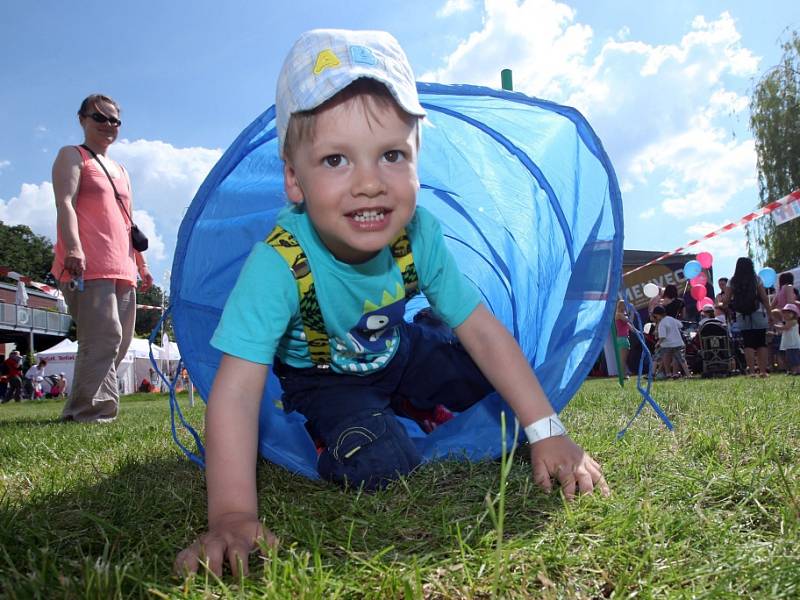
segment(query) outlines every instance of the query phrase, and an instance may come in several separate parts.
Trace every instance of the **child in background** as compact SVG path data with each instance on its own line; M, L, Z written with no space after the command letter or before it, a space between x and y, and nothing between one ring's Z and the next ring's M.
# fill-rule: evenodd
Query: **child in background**
M700 317L699 326L701 327L708 321L716 319L715 308L712 304L708 303L703 305L700 312Z
M556 478L568 498L599 488L605 495L609 491L599 465L569 438L514 338L481 303L480 295L458 269L444 242L440 225L430 213L416 205L418 151L424 110L419 102L413 73L396 39L382 31L314 30L303 34L290 51L279 76L276 98L276 126L286 194L291 204L282 211L266 241L255 244L230 295L211 343L223 353L208 402L206 422L206 467L209 531L176 557L177 570L196 571L202 559L217 576L227 561L234 574L247 569L247 556L260 539L274 545L275 537L261 525L257 506L256 473L259 407L270 364L282 382L284 407L305 415L311 434L322 442L317 468L322 477L342 485L375 489L415 469L422 459L395 414L433 413L442 405L461 412L495 388L513 409L529 440L534 481L548 491ZM423 290L442 325L404 322L406 299Z
M727 325L726 312L721 304L714 304L714 318L720 321L722 324Z
M800 332L798 326L798 320L800 317L800 309L796 303L787 303L781 311L783 321L779 323L775 323L775 327L782 332L780 349L784 354L784 362L787 374L800 375Z
M50 389L46 394L46 398L59 398L65 393L66 383L65 373L61 372L57 377L51 378L52 382Z
M40 375L35 378L33 382L33 386L31 399L39 399L43 398L44 394L43 389L44 377Z
M631 326L630 321L627 314L624 300L619 299L617 303L615 315L615 323L617 342L617 346L619 349L621 367L626 378L630 375L627 363L628 356L631 346L629 337Z
M680 366L688 376L690 372L688 366L682 358L682 351L685 346L681 333L682 325L676 318L668 315L665 306L655 306L652 312L658 326L658 343L663 369L667 377L680 378Z

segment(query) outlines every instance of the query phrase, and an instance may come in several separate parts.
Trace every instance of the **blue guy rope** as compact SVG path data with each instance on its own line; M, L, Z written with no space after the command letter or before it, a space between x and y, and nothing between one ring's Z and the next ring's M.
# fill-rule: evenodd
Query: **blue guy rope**
M163 373L153 355L152 347L159 331L171 308L168 307L164 312L149 336L149 355L150 361L160 379L167 385L169 392L171 430L173 439L178 446L191 461L202 469L205 469L205 449L198 433L185 419L178 403L175 390L177 381L182 368L182 359L179 360L172 381L169 380L168 375ZM193 452L182 443L178 436L175 417L177 412L181 425L193 436L198 453Z
M642 348L642 353L640 357L637 375L636 386L638 391L642 397L642 400L634 414L622 430L618 432L616 439L621 439L635 419L639 415L646 404L650 405L665 424L667 428L671 431L673 430L673 425L667 415L653 398L650 392L653 380L653 360L644 338L642 321L640 315L628 301L626 298L623 298L628 313L634 315L635 323L632 328L640 343ZM642 379L645 362L647 362L646 387L642 387Z

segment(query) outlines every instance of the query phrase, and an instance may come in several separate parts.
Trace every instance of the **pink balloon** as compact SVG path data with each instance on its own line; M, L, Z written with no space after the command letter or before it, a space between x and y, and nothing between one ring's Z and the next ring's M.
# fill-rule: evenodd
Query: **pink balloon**
M702 252L697 255L698 261L705 270L711 267L713 263L713 259L712 255L708 252Z
M707 305L709 304L713 306L714 305L714 301L710 298L709 297L705 297L702 299L697 301L696 305L698 312L702 311L703 306Z
M701 285L705 286L708 280L708 276L702 272L690 280L691 285Z
M705 285L696 284L692 286L691 291L691 295L695 300L700 301L706 297L706 290Z

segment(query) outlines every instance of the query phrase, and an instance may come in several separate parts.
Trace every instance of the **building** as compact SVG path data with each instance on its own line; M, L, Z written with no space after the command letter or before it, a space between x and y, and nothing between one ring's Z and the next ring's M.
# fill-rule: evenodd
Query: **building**
M7 355L13 345L22 353L34 352L51 347L66 336L71 326L71 316L59 310L57 298L30 287L26 287L29 298L27 307L16 304L16 285L0 282L0 354Z

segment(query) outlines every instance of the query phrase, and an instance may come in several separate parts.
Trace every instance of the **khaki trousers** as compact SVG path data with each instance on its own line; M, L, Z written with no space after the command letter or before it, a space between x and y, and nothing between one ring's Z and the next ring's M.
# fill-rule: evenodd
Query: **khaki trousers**
M76 359L71 392L62 412L62 419L83 422L115 419L118 413L119 405L119 394L116 370L127 352L134 330L136 311L136 289L127 281L108 279L85 280L83 291L69 290L65 284L61 285L70 314L76 323L79 346Z

